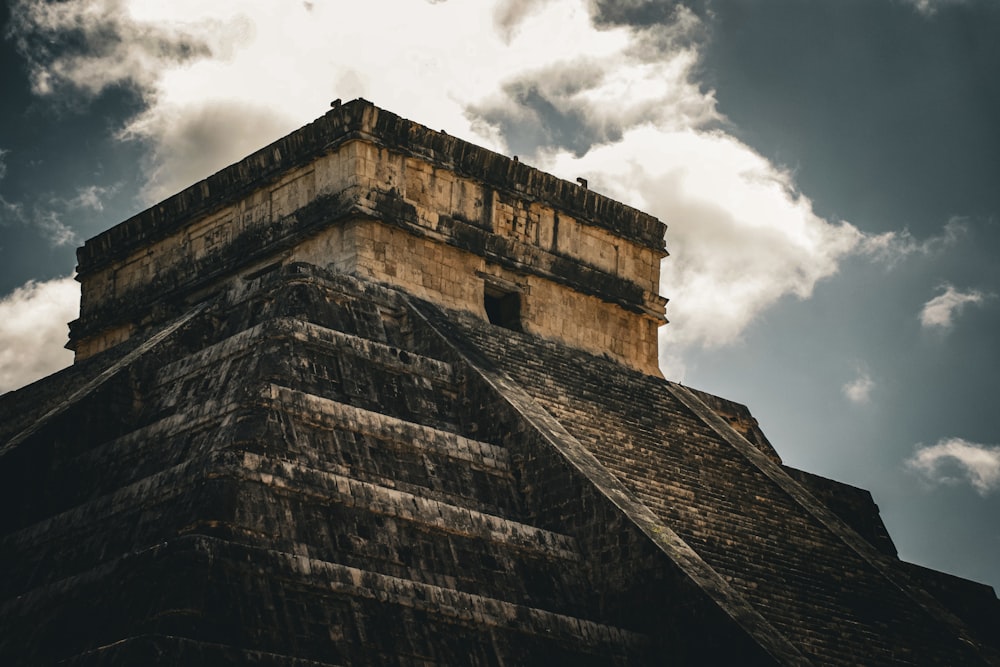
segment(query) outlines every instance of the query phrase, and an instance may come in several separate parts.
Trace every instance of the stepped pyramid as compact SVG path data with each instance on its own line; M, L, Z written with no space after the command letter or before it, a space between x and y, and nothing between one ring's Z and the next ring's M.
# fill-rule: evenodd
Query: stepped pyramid
M5 508L0 535L0 664L94 666L243 664L285 666L370 665L1000 665L1000 606L992 588L901 562L867 492L784 466L744 406L663 380L657 368L656 334L666 302L656 293L665 228L658 220L580 187L356 100L91 240L78 251L83 306L70 334L74 366L0 398L0 490Z

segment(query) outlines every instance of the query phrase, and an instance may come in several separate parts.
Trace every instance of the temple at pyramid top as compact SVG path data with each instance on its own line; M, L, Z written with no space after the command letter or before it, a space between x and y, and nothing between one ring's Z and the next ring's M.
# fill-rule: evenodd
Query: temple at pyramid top
M665 257L663 224L654 217L509 158L404 119L360 99L333 108L321 118L86 242L78 251L78 280L82 283L81 316L71 324L69 347L79 361L163 324L197 302L213 295L235 276L253 277L293 262L304 262L388 284L445 307L473 313L495 324L560 341L573 347L607 356L649 374L658 375L657 328L664 323L664 299L658 293L660 260Z
M78 363L0 398L0 665L400 665L1000 665L1000 604L992 588L900 560L871 493L785 465L745 406L658 377L656 339L666 302L656 293L665 227L656 219L590 191L356 100L105 232L79 250L82 312L70 329Z

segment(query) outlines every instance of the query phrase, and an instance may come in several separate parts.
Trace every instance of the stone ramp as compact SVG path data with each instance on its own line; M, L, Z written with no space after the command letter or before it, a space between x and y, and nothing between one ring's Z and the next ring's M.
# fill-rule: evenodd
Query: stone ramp
M24 641L49 647L35 654L28 664L86 663L97 655L114 656L113 646L143 636L167 636L190 641L200 647L197 659L205 663L220 646L238 647L241 652L269 655L275 664L295 664L295 659L334 664L505 664L535 664L554 660L558 664L630 664L647 660L649 638L615 627L493 598L285 552L264 549L201 534L180 538L104 563L101 567L33 591L0 608L6 618L5 632L17 631ZM93 646L74 654L61 656L59 650L85 640ZM166 654L158 664L177 664L178 655ZM108 603L95 610L91 600L98 595ZM107 656L102 664L123 664ZM181 567L186 577L174 576Z

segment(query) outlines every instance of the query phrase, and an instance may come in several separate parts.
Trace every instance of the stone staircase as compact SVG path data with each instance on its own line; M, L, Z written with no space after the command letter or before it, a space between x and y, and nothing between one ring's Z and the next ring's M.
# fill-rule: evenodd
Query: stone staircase
M369 284L295 267L239 285L156 350L42 426L22 447L49 441L57 454L29 480L22 480L21 512L5 521L0 550L6 573L0 592L0 622L13 629L0 647L0 662L74 665L159 664L157 655L186 655L185 664L232 662L281 665L331 664L635 664L649 661L653 642L642 630L630 627L600 597L594 569L574 537L538 523L507 443L521 427L492 413L491 401L469 390L463 368L414 328L398 295ZM126 423L116 432L100 424Z
M543 664L713 664L845 664L862 652L875 664L942 662L956 656L977 665L966 639L931 633L941 612L888 570L877 550L867 553L765 454L749 443L733 443L684 389L624 369L618 364L437 308L363 280L297 264L241 282L199 305L197 314L167 326L156 345L137 341L130 359L87 390L62 397L29 388L38 407L1 431L0 485L8 512L0 516L0 625L0 664L518 665ZM654 405L635 405L634 395L647 396Z
M980 644L947 609L912 582L899 561L869 544L784 472L766 453L738 436L703 404L686 388L619 367L611 361L513 331L482 326L474 317L429 312L436 326L450 326L453 343L479 358L482 365L506 369L514 383L559 423L638 499L669 527L781 636L786 638L807 660L822 664L855 664L859 654L872 664L988 664L989 649ZM614 437L609 437L608 424L615 424Z

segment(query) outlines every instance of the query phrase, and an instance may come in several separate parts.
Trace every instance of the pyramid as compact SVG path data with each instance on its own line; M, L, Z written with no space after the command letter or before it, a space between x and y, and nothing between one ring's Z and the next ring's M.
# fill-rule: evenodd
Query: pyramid
M665 226L649 215L520 163L356 100L86 242L78 252L82 312L69 327L74 366L0 398L0 488L5 506L0 533L0 665L499 665L1000 665L1000 605L992 588L900 561L869 492L785 466L745 406L662 379L657 366L657 328L665 323L658 287Z

